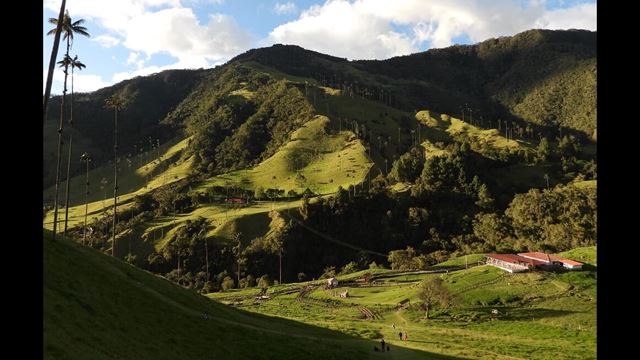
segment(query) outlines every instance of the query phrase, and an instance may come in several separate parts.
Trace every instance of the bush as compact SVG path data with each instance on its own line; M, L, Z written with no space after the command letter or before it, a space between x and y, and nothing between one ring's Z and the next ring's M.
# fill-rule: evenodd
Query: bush
M352 261L345 265L340 272L341 275L353 273L359 270L358 267L357 263L356 263Z
M323 273L320 277L319 279L328 279L336 276L336 270L334 266L330 266L325 268Z
M208 281L203 285L202 289L202 293L205 294L207 294L213 292L215 289L212 282Z
M267 288L271 285L271 281L270 277L266 274L262 276L261 276L258 281L258 287L263 288Z
M255 287L256 285L256 280L253 275L249 274L246 278L246 287Z
M301 272L297 274L298 281L300 282L304 281L305 277L306 279L306 274L302 272Z
M231 289L235 287L235 282L231 277L227 276L223 279L223 280L221 284L222 290L226 290Z

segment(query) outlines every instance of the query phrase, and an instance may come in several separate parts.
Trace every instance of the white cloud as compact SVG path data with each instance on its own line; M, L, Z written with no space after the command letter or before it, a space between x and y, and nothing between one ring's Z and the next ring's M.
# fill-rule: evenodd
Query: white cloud
M346 1L329 1L321 6L315 5L303 12L297 20L276 27L269 35L270 40L275 43L295 44L321 52L351 58L379 58L409 53L417 50L411 45L411 40L405 35L394 31L389 21L369 13L362 11L358 3L353 4ZM396 41L388 41L392 38Z
M282 15L283 14L287 14L296 12L297 8L295 4L291 2L283 3L276 2L273 9L276 14Z
M164 52L179 59L180 63L195 67L207 66L208 62L221 59L227 59L249 48L251 41L250 35L240 28L232 17L226 15L216 14L210 15L208 24L204 26L200 24L192 10L184 8L173 8L145 14L130 20L124 44L127 48L145 53L149 56L157 53Z
M181 6L180 0L110 0L107 5L103 0L67 0L67 8L72 10L73 19L83 18L94 22L105 28L109 33L97 37L95 41L107 45L111 45L120 38L125 39L118 43L131 51L126 64L136 64L138 71L142 70L145 63L154 54L163 53L179 59L176 63L161 68L192 68L207 67L212 63L224 61L250 48L252 39L249 34L237 24L231 16L220 14L210 14L206 24L201 24L191 8ZM44 0L45 7L56 12L59 10L60 0ZM224 0L206 0L220 5ZM117 76L119 80L124 73ZM146 60L141 58L146 54Z
M541 18L537 22L536 26L549 29L581 29L596 30L596 4L582 4L572 8L553 10L548 12Z
M76 72L73 79L74 92L90 92L111 85L111 83L103 80L101 76L93 74L84 74ZM52 88L56 88L60 89L57 94L61 95L64 84L64 72L60 69L54 69L53 84ZM67 94L71 94L71 77L69 76L67 80ZM43 68L43 92L44 90L48 70Z
M127 25L130 20L145 13L152 8L180 7L180 0L110 0L106 2L102 0L67 0L66 8L70 10L72 18L81 18L98 22L102 26L112 31L122 34L126 33ZM53 11L57 14L61 3L61 0L44 0L45 7Z
M139 54L135 52L131 52L128 57L126 61L127 66L128 65L136 63L138 60L138 58Z
M108 6L101 0L68 0L67 7L73 10L74 18L84 18L96 21L107 29L123 37L123 45L133 51L146 53L148 56L156 53L165 52L180 59L180 63L189 63L206 64L208 60L227 59L249 48L251 40L249 34L240 27L231 16L219 14L210 15L208 24L202 26L191 8L182 7L179 0L110 0ZM45 6L55 11L59 6L59 0L45 0Z
M94 41L98 43L103 47L108 48L114 47L120 43L120 40L112 36L108 35L101 35L91 38L91 41Z
M511 35L532 28L545 28L552 29L577 28L596 29L595 4L583 4L564 9L546 10L544 0L531 0L525 3L517 0L494 0L490 1L468 0L396 0L392 2L384 0L327 0L324 4L312 6L301 13L298 19L278 26L268 35L268 42L275 43L296 44L313 50L353 59L377 59L406 54L418 51L419 46L426 42L429 47L449 47L456 37L465 35L475 42L498 36Z

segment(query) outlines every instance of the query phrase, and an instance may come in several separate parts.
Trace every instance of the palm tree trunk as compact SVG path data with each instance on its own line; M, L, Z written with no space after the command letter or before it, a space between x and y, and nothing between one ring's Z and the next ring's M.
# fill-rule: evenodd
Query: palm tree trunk
M208 248L208 242L206 238L205 239L205 254L206 260L205 258L206 264L206 279L205 283L209 282L209 267Z
M282 249L280 249L279 254L279 284L282 284Z
M114 136L115 134L114 141L114 205L113 222L112 231L113 229L112 242L112 256L115 256L116 232L116 227L117 205L117 192L118 188L117 177L117 108L115 109L114 126Z
M87 158L86 163L86 180L85 184L86 188L85 195L85 207L84 224L83 245L84 245L86 240L87 226L88 203L89 185L89 162Z
M70 134L69 139L68 161L67 168L66 188L65 199L65 220L63 233L63 237L66 237L66 235L68 224L69 197L70 189L70 171L72 152L72 134Z
M54 199L54 213L53 236L53 240L55 240L56 236L58 216L58 201L60 178L60 169L62 152L63 140L63 127L64 107L67 88L68 66L69 65L65 65L64 73L65 75L64 81L63 94L61 102L60 115L60 123L58 131L59 135L56 170L55 198ZM68 56L70 48L70 37L67 37L66 57Z
M47 78L45 89L45 93L43 101L43 125L45 121L47 113L49 97L50 97L54 69L57 56L62 29L62 25L64 21L64 15L66 3L66 0L62 0L61 6L59 14L55 36L51 54ZM55 230L54 232L54 239L55 237Z
M65 219L63 235L65 238L67 233L68 221L69 200L70 188L70 172L72 152L72 135L70 132L69 139L68 161L67 168L66 193L65 196ZM74 65L71 66L72 71L71 84L71 91L70 114L70 118L69 122L70 130L73 125L73 105L74 83Z
M58 217L58 199L59 195L60 175L60 169L62 152L63 140L63 124L64 110L65 100L67 88L66 89L67 79L67 70L65 67L65 78L64 83L63 94L60 107L60 122L58 132L59 136L58 145L56 165L56 179L55 184L54 207L53 234L53 240L57 239L56 238L57 227Z

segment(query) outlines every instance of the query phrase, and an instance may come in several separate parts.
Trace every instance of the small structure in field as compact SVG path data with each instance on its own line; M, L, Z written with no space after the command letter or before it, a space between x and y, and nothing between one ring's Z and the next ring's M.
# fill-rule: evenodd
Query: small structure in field
M338 280L334 277L327 279L327 288L334 288L338 286L339 284Z
M410 300L407 298L400 301L397 306L399 308L405 308L410 305Z

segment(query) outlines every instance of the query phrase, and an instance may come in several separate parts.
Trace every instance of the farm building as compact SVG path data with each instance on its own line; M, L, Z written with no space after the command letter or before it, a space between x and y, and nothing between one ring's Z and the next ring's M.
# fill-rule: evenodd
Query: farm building
M562 267L573 270L581 269L583 264L579 262L572 260L560 257L553 255L546 254L538 252L528 252L526 253L520 253L517 255L530 259L542 261L550 265L562 266Z
M526 271L545 264L545 262L538 260L528 258L513 254L498 254L492 253L486 255L486 263L512 273L517 272L521 272Z
M573 270L582 268L582 263L552 255L536 252L528 252L530 253L509 254L498 254L492 253L486 255L486 263L512 273L526 271L538 268L539 269L551 269L559 267L562 267Z

